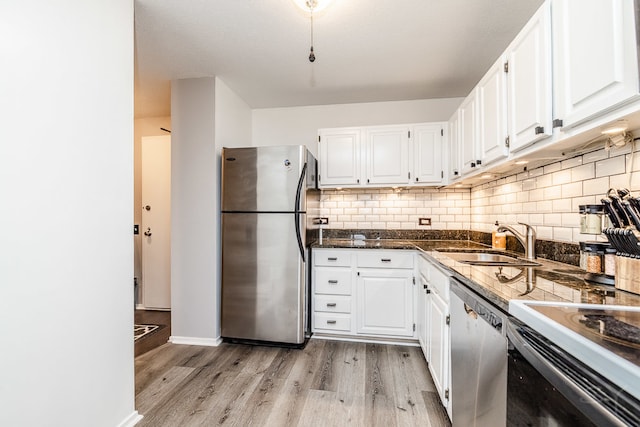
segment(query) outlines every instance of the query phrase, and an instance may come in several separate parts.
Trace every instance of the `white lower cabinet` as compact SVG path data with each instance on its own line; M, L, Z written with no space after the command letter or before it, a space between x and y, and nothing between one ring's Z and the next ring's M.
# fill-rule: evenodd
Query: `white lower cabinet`
M413 316L413 279L412 270L375 269L359 269L357 280L357 334L407 337L413 337L414 333L413 327L414 323Z
M317 334L348 335L359 337L400 338L414 338L414 259L415 255L414 251L363 249L313 249L312 281L312 331Z
M426 360L437 391L443 405L451 418L451 397L450 386L451 382L449 308L449 282L450 276L422 257L418 261L418 266L420 281L420 285L416 291L418 316L417 325L417 334Z

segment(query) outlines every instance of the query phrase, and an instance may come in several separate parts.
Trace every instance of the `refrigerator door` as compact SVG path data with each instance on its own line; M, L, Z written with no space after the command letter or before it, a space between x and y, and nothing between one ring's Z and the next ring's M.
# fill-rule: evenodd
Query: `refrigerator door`
M305 327L307 290L305 268L305 264L301 258L296 234L294 214L257 213L222 213L222 336L226 338L267 341L296 344L304 343L305 336ZM306 215L300 215L300 224L306 224Z
M307 188L307 177L305 165L307 160L307 149L302 146L275 146L271 147L225 148L222 153L222 212L293 212L297 210L305 211L305 198L298 195ZM296 201L301 202L296 206Z

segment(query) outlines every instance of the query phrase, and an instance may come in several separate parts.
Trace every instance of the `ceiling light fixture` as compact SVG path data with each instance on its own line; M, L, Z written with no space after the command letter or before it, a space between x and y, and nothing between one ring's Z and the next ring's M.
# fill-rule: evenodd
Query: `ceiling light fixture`
M321 11L327 7L332 0L293 0L295 4L299 7L304 11L310 13L310 52L308 57L309 61L313 63L316 59L313 46L314 42L313 33L313 14Z

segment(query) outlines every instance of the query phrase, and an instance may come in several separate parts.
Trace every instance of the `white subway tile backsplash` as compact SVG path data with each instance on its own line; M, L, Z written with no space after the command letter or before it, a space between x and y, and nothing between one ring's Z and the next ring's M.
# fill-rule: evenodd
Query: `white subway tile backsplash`
M561 162L562 166L562 169L567 169L582 165L583 163L583 157L581 156L577 156L570 159L565 160Z
M558 199L562 197L561 190L562 190L561 186L557 185L555 185L551 187L544 188L543 195L543 200L549 200Z
M553 212L570 212L572 209L571 203L571 199L565 198L560 198L562 199L557 199L552 201L552 206Z
M554 227L553 230L553 240L565 242L571 242L573 237L573 230L572 228L562 227Z
M595 163L596 177L600 177L613 175L625 173L625 156L617 156L605 160L599 161Z
M570 183L572 178L572 175L571 170L562 170L552 174L552 182L554 186Z
M573 183L589 179L595 178L595 163L589 163L571 169L571 173L572 177L571 180Z
M573 182L566 184L562 185L562 189L561 193L563 198L567 198L582 197L582 182Z
M606 159L609 157L609 153L605 150L603 149L599 149L601 150L594 151L590 153L584 154L583 155L583 163L593 163L600 160Z
M544 174L552 174L552 173L560 170L562 166L561 163L562 162L554 162L556 163L552 163L543 167L543 170Z
M595 152L555 162L546 166L514 174L479 185L471 189L460 188L450 189L411 188L396 192L390 189L324 190L321 197L321 211L323 216L329 216L330 228L389 229L469 229L488 232L493 230L495 221L512 224L518 222L530 223L536 227L539 238L574 243L584 240L606 240L601 236L583 235L579 233L578 205L598 203L610 187L628 187L631 176L631 192L640 192L640 153L636 153L633 168L630 163L630 155L623 155L620 151L608 153L602 149ZM432 219L432 226L418 226L418 217L428 217ZM629 175L624 170L637 171Z

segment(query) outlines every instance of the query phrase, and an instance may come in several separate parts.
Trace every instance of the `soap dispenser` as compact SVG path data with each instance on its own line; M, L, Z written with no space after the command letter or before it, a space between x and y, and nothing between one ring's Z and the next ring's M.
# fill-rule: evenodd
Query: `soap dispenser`
M504 232L498 232L496 228L492 233L492 247L493 249L502 250L506 250L506 233ZM496 220L495 226L498 227L499 225L497 221Z

